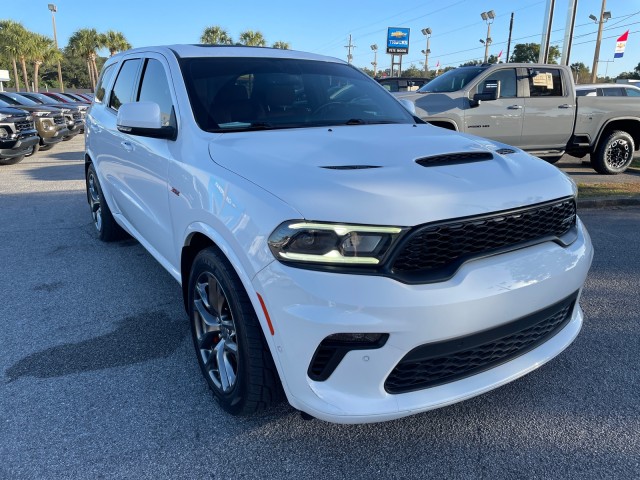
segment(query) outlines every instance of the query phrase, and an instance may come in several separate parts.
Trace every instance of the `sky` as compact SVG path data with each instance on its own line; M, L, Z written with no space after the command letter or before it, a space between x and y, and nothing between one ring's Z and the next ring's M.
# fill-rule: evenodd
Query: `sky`
M95 28L100 32L111 30L121 31L134 47L180 43L197 43L206 26L220 25L236 40L243 30L260 30L270 45L278 40L288 42L292 49L311 52L346 59L349 34L352 36L354 66L371 68L374 57L371 45L378 44L378 69L390 68L391 57L385 53L387 27L411 28L409 51L403 58L403 69L413 65L423 68L426 39L421 33L422 28L431 27L429 67L456 66L470 60L483 60L485 47L478 40L486 38L487 26L479 15L484 11L495 10L496 17L491 27L492 44L489 53L496 55L503 49L503 61L506 56L510 17L514 11L514 21L511 50L516 43L540 43L544 14L548 0L406 0L402 2L386 0L322 0L245 0L241 1L197 0L170 1L166 0L110 0L106 2L71 0L53 0L57 7L56 20L59 47L65 46L73 32L81 28ZM606 0L606 10L611 12L611 18L604 26L598 73L614 76L624 71L632 71L640 62L640 0ZM570 61L583 63L592 68L598 25L588 18L591 13L599 18L602 0L578 0L578 10ZM34 0L12 0L3 2L0 18L18 21L33 31L53 37L51 13L47 6L50 1ZM556 0L551 43L562 48L569 0ZM631 30L624 57L613 62L616 39L627 30ZM0 69L9 69L8 65L0 65Z

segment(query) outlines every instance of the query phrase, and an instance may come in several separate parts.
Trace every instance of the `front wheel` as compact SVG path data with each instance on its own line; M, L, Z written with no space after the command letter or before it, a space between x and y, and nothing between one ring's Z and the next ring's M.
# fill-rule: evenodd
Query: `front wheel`
M599 145L595 154L591 156L591 162L593 167L598 173L614 175L624 172L632 162L635 148L634 141L631 135L624 131L614 131L609 134Z
M273 361L265 340L256 314L243 286L232 267L217 250L210 248L202 251L195 258L189 278L188 301L193 341L201 371L220 406L227 412L234 415L246 415L264 409L280 398L281 387Z
M25 154L20 156L10 158L6 158L0 159L0 165L13 165L18 163L22 161L25 157Z
M117 224L105 200L94 165L90 164L87 170L86 177L86 183L87 197L90 207L94 226L98 234L99 239L106 242L122 239L125 235L124 230Z

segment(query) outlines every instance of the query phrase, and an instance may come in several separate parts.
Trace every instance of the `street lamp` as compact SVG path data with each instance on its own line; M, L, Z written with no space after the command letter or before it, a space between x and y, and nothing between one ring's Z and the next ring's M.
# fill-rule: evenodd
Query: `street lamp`
M377 44L372 44L370 47L371 49L374 53L374 61L372 62L371 63L373 67L373 74L374 78L376 76L377 68L377 52L378 48Z
M598 24L598 31L596 45L594 55L594 59L591 79L591 83L597 83L597 71L599 55L600 48L602 37L603 24L611 18L611 11L605 11L606 5L606 0L603 0L601 9L600 20L592 14L588 16L591 20Z
M50 3L47 8L51 11L53 28L54 39L54 43L56 50L58 50L57 35L56 31L55 14L57 11L57 5ZM61 66L59 58L57 64L58 72L58 76L60 91L64 93L64 87L62 77Z
M421 52L425 55L425 78L428 74L429 69L428 66L428 59L430 52L431 54L430 47L430 39L432 32L431 28L428 27L421 30L422 34L426 37L426 50L422 50Z
M481 41L485 46L484 64L488 62L488 55L489 47L492 42L490 35L490 31L491 25L495 18L495 13L492 9L491 11L481 13L481 19L487 23L487 30L486 41Z

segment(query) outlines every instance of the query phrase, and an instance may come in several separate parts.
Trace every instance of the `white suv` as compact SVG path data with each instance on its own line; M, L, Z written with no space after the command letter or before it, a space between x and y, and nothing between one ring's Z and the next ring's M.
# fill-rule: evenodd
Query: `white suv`
M134 237L181 283L200 369L224 411L245 415L265 407L285 394L291 405L309 415L334 422L353 423L388 420L447 405L486 392L530 372L563 351L578 334L584 317L577 302L592 259L592 245L576 213L575 184L556 168L513 147L423 124L371 78L340 60L303 53L262 48L183 45L131 50L107 59L87 121L86 152L87 195L99 237L106 241L119 238L123 229Z

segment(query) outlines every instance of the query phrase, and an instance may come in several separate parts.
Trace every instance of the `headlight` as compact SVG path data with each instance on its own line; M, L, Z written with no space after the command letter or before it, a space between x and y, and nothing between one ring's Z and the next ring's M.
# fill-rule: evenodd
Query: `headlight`
M0 121L6 120L5 119L10 117L10 115L2 114L0 112Z
M272 252L277 259L285 263L292 262L310 263L332 265L366 265L373 266L378 265L403 231L401 227L353 225L298 221L289 221L282 224L270 235L268 243Z
M8 133L6 129L2 128L0 128L0 139L6 139L8 137ZM1 120L1 115L0 118Z

